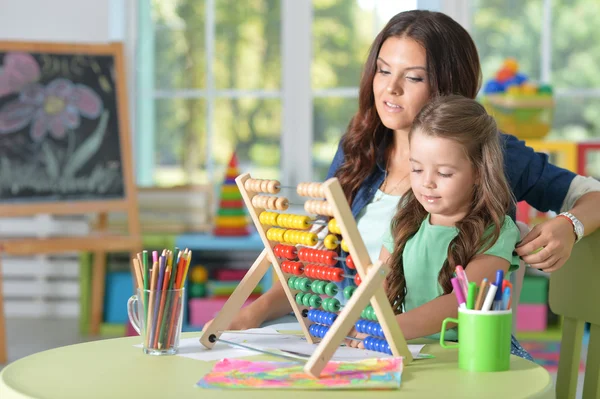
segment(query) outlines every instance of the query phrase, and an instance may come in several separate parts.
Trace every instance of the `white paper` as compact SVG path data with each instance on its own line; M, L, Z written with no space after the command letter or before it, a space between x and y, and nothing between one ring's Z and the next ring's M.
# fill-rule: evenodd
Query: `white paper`
M259 355L257 351L241 348L234 344L240 344L261 350L274 352L278 350L287 355L306 357L312 356L318 345L308 343L303 335L280 334L277 329L293 331L298 329L298 323L285 323L285 324L234 332L228 332L221 334L220 339L225 340L232 343L217 342L212 349L205 348L199 341L199 337L181 339L177 356L180 356L203 361L213 361L228 358L238 358ZM392 356L384 353L362 349L340 346L334 354L331 360L338 361L355 361L370 358L384 358ZM407 345L414 359L418 356L425 345ZM142 344L133 346L141 348Z

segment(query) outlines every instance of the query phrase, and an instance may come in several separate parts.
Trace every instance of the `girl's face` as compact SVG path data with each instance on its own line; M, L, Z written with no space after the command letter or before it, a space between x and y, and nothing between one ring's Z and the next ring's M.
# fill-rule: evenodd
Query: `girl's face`
M414 40L406 37L389 37L383 44L378 55L376 72L373 82L373 89L376 108L382 122L388 129L409 131L415 117L431 96L430 84L427 80L426 61L426 53L424 48Z
M417 130L413 134L410 141L411 187L417 199L431 215L431 223L451 226L463 218L469 210L473 195L476 182L476 174L463 146L453 140L429 136Z

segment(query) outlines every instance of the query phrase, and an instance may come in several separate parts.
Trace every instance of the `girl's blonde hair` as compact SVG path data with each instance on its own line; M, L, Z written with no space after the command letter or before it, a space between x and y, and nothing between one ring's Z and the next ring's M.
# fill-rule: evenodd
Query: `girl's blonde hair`
M451 278L457 265L466 266L476 255L489 249L497 240L506 215L514 201L512 193L504 174L503 156L498 129L494 120L477 101L458 95L436 96L423 108L415 119L409 134L409 142L417 130L421 134L453 140L462 146L473 168L476 178L470 209L465 218L456 224L459 233L451 242L448 249L447 258L438 275L438 281L445 295L452 292ZM407 291L403 263L403 251L408 240L416 233L427 216L427 212L410 189L402 198L398 206L398 210L392 221L391 227L394 240L394 251L390 259L391 273L387 276L388 297L396 313L401 313ZM492 226L491 235L485 231Z

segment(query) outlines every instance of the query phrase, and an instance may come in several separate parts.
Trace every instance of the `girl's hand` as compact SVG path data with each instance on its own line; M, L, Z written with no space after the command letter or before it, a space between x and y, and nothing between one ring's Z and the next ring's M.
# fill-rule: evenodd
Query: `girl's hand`
M260 327L265 321L263 317L261 317L262 313L260 312L253 311L251 304L249 306L242 308L234 318L226 330L243 330ZM205 324L202 330L205 331L214 319L212 319Z
M549 273L560 269L568 259L575 243L575 236L571 222L563 217L556 217L552 219L536 225L516 248L516 252L522 259L526 263L532 267ZM542 249L535 253L535 251L541 248Z

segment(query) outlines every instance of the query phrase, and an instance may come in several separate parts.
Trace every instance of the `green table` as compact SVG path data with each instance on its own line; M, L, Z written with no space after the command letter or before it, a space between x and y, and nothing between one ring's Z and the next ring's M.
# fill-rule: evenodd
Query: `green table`
M193 399L255 397L263 399L282 398L292 391L238 390L205 390L195 387L196 382L213 367L211 363L176 356L154 357L145 355L135 345L140 343L140 337L128 337L84 343L45 351L19 360L7 366L0 374L0 399L30 398L93 399L141 398L145 399L162 398ZM313 398L316 394L320 398L363 398L367 395L379 398L432 398L439 399L452 397L471 398L554 398L554 387L549 373L543 368L529 361L512 356L510 371L493 373L471 373L457 370L457 351L444 349L431 341L415 340L410 343L432 342L423 349L423 353L435 354L435 359L419 360L404 368L400 391L294 391L298 398ZM200 333L185 333L183 337L199 337ZM267 356L256 356L257 359L267 359Z

